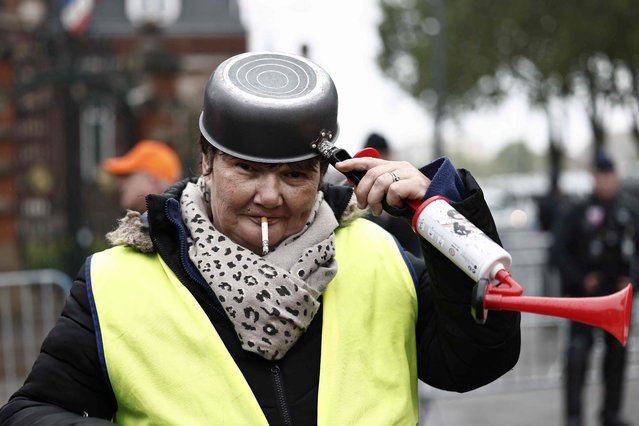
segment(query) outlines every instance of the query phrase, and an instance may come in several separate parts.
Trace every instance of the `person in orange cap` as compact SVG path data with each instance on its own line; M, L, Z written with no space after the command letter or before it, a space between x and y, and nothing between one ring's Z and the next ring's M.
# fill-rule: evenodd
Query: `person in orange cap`
M181 173L180 161L174 150L164 143L152 140L141 140L128 152L124 156L106 159L103 164L103 168L108 172L119 177L118 187L120 195L119 204L124 209L142 212L146 211L146 203L145 198L147 194L161 193L170 185L174 184L180 179Z

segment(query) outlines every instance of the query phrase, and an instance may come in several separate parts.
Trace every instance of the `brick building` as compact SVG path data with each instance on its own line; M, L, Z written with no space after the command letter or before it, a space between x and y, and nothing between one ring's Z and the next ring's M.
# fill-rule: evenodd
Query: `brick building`
M193 174L196 161L197 118L201 105L202 90L212 70L226 58L246 50L246 33L241 24L238 7L234 0L144 1L96 1L87 21L74 20L82 11L60 10L61 2L54 0L2 0L0 4L0 194L0 270L57 267L72 275L81 264L85 255L104 246L103 234L115 225L115 219L120 216L114 184L99 167L102 159L126 152L138 139L149 138L161 140L173 146L181 157L185 175ZM93 2L68 2L80 4Z

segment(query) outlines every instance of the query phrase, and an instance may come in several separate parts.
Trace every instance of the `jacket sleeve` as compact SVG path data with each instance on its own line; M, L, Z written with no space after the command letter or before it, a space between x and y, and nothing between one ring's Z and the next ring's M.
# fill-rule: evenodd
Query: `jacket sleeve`
M116 408L115 398L103 375L98 358L97 346L84 277L83 267L74 283L59 319L42 344L40 353L31 371L22 387L12 395L8 402L0 411L0 425L87 425L112 424L107 420L112 418Z
M520 349L520 313L507 311L491 311L484 325L477 324L471 316L471 296L475 282L424 239L420 238L425 264L419 277L417 337L418 363L418 374L420 379L431 386L450 391L465 392L487 384L509 371L517 362ZM466 190L466 198L453 205L458 211L495 241L500 243L496 227L480 188L468 171L462 169L458 171Z

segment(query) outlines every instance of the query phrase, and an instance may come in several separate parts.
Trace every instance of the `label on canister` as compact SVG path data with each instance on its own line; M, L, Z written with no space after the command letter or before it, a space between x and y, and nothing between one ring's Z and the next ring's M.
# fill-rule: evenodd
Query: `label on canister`
M475 281L485 278L493 280L497 269L509 269L512 261L511 255L451 206L444 197L432 197L424 202L416 212L418 216L414 222L414 227L417 232L445 255Z

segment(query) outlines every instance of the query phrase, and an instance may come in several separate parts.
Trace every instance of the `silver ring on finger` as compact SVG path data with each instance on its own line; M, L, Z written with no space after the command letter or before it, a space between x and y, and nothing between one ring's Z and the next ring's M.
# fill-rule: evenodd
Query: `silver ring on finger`
M400 178L394 171L390 171L389 173L391 176L393 180L393 182L396 182L400 180Z

